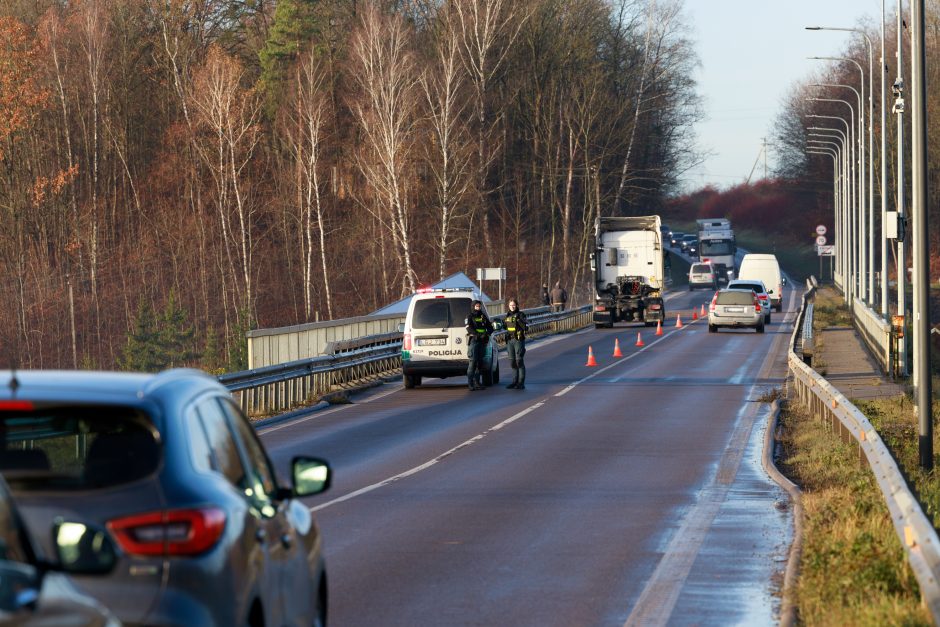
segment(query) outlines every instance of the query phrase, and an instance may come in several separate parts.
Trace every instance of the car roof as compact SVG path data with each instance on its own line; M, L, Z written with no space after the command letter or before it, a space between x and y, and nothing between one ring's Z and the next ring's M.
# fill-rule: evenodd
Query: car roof
M758 279L733 279L728 283L728 287L732 288L737 285L758 285L766 287L762 280Z
M185 379L190 382L201 382L200 387L222 387L218 381L200 370L179 368L154 374L102 371L32 370L0 371L0 399L5 400L21 399L26 400L121 403L137 406L143 397L151 394L164 385L174 381Z

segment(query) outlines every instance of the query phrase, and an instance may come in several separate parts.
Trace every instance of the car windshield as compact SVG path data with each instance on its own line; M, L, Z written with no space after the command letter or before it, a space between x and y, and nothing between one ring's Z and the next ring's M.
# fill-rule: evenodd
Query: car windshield
M691 271L694 273L711 273L711 267L707 264L693 264Z
M749 289L755 292L759 293L764 291L763 287L759 284L753 283L742 283L736 282L731 286L735 289Z
M46 490L104 488L131 482L151 474L158 466L160 453L155 430L147 417L135 408L108 406L61 406L48 409L25 411L0 412L0 469L12 488L22 490Z
M728 255L733 254L733 247L731 242L726 240L713 241L703 240L700 245L703 256L710 255L714 256L723 255Z
M439 329L463 326L465 318L469 315L472 298L435 298L419 300L415 304L412 319L412 329Z
M753 305L755 297L752 292L733 290L719 292L717 300L717 304L724 305Z

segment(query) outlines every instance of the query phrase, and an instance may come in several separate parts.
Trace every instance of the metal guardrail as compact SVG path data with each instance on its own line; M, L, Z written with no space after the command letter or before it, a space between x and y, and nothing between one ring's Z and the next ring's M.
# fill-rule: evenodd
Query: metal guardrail
M392 332L331 342L326 345L330 354L221 375L217 379L229 389L244 411L250 415L263 415L285 410L316 400L328 394L398 373L401 369L402 333ZM580 329L593 323L593 307L589 305L576 309L553 313L546 307L525 310L529 316L529 336L534 337ZM499 331L493 336L500 348L505 346L506 331ZM493 319L502 320L505 315L496 315Z
M856 328L872 355L874 355L884 373L891 373L892 353L891 349L892 339L892 329L889 323L859 299L855 299L853 303L853 314Z
M890 452L866 417L843 395L825 379L805 364L795 350L806 312L806 297L794 330L788 360L789 368L799 400L815 416L829 421L833 429L846 441L858 443L859 458L867 460L886 501L894 526L919 585L923 599L931 614L935 624L940 624L940 540L931 522L923 512L907 485Z

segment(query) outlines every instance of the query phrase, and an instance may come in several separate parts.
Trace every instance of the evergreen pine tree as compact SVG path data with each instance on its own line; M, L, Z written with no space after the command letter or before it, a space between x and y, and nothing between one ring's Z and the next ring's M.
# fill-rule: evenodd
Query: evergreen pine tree
M125 370L147 372L156 372L165 367L166 360L164 351L161 345L160 332L154 311L146 299L141 299L138 305L138 310L134 323L134 328L128 336L119 365Z
M159 335L165 363L164 367L177 367L190 364L197 356L193 346L195 332L192 324L189 323L187 313L176 301L175 293L171 291L159 323Z
M315 13L317 0L279 0L276 5L273 22L264 46L259 53L261 69L260 83L265 96L266 113L273 118L282 95L288 71L304 48L317 32L316 17Z

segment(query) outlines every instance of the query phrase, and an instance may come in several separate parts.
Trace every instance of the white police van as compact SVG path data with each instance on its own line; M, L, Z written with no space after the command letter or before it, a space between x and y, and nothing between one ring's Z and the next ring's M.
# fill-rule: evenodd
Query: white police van
M404 386L410 389L421 384L423 377L445 378L455 376L466 377L469 362L468 353L468 339L465 322L471 311L471 305L474 300L482 300L480 294L469 288L421 289L412 297L403 326L402 365ZM482 385L489 386L499 382L498 348L491 334L483 362ZM499 324L494 320L494 327L499 328Z

